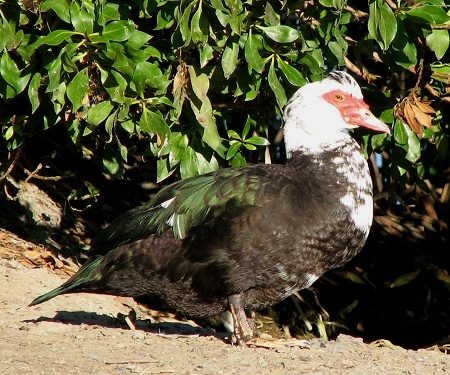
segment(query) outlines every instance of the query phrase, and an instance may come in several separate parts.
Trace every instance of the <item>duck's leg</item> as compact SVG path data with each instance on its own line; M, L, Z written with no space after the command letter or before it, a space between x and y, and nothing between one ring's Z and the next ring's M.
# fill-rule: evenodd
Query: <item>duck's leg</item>
M247 316L244 306L244 298L242 294L236 294L228 297L229 304L231 313L233 320L233 337L232 342L241 346L246 346L246 342L258 336L257 328L253 320Z
M303 348L310 348L311 344L309 340L288 339L264 339L259 337L256 325L252 318L248 317L244 305L244 296L240 294L228 296L229 305L232 318L232 322L228 322L227 327L232 329L233 333L232 338L232 343L242 346L252 346L276 349L282 347L291 347L295 346ZM228 320L225 315L221 319L226 321Z

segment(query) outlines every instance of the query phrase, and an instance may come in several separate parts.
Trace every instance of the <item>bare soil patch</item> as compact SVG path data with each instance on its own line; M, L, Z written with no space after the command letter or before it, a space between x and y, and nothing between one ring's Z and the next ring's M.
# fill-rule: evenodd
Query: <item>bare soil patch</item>
M233 347L229 343L225 333L205 329L188 320L178 320L168 317L159 322L139 309L131 299L85 294L61 296L44 304L32 308L26 307L33 298L58 285L67 277L61 269L53 270L38 266L33 256L44 250L5 231L0 231L0 374L194 374L198 375L219 374L350 374L450 374L450 357L436 348L409 350L381 341L370 344L364 343L362 339L341 334L334 340L311 339L311 349L292 347L274 349ZM139 312L134 330L127 326L124 317L133 309Z

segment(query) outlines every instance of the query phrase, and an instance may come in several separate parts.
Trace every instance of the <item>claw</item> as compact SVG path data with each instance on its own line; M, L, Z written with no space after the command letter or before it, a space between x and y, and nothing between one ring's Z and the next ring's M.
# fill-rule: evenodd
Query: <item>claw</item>
M234 329L232 337L232 343L238 345L243 346L247 346L247 342L258 336L256 326L252 319L248 317L244 307L244 297L240 294L236 294L228 297L230 307L230 311L233 319L233 323Z

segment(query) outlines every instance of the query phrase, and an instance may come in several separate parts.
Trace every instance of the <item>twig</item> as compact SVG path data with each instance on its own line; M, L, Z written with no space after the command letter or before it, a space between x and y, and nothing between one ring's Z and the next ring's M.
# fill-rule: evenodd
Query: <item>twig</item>
M346 67L352 72L357 75L361 77L363 77L363 72L352 62L346 57L344 57Z
M432 29L450 29L450 24L440 24L434 25L432 24L430 25Z
M368 18L370 14L357 9L355 9L347 5L347 6L344 7L344 10L346 10L349 12L358 20L362 18Z
M445 102L446 102L450 103L450 97L441 97L439 93L428 83L425 83L423 87L433 96ZM410 72L414 74L418 74L415 68L413 67L411 67L407 70Z
M421 80L422 80L423 70L424 59L422 57L419 61L419 65L417 71L417 80L415 86L415 90L416 92L419 88Z
M155 363L159 363L159 361L157 360L152 360L154 361L148 360L137 360L133 361L105 361L105 364L110 365L115 365L134 364L140 364Z
M9 166L5 172L0 176L0 181L1 181L7 177L10 174L14 167L16 163L22 152L22 146L16 150L16 151Z
M43 180L58 181L67 178L76 176L75 175L75 173L70 173L60 176L44 176L38 175L36 174L36 170L32 172L25 168L24 167L25 172L30 176L27 179L27 181L32 178ZM38 165L38 168L40 169L43 167Z
M371 82L378 78L377 76L368 72L364 67L361 69L349 59L345 56L344 59L347 69L348 69L355 74L361 77L365 80L370 83Z
M37 174L42 168L42 163L39 163L35 169L35 170L31 172L26 169L25 170L28 175L24 182L26 183L31 179L37 175Z
M391 0L385 0L385 1L389 6L391 9L396 10L397 10L397 5Z

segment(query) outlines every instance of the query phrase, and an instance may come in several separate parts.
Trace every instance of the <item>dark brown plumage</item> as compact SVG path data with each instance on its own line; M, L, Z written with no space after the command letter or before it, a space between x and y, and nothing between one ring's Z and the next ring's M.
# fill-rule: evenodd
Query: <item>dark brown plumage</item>
M347 73L337 72L325 80L304 86L291 99L284 111L286 151L289 159L285 165L258 165L226 169L177 182L163 189L149 202L124 214L95 238L94 249L99 255L93 257L69 280L60 287L34 300L32 306L64 293L87 292L132 296L139 300L156 295L187 316L201 317L230 311L233 318L233 331L236 342L243 344L258 335L253 323L246 315L249 310L271 306L298 290L309 286L327 270L342 265L356 255L365 243L372 220L372 187L368 166L356 142L343 129L363 126L380 132L389 132L388 128L373 116L363 101L359 86Z

